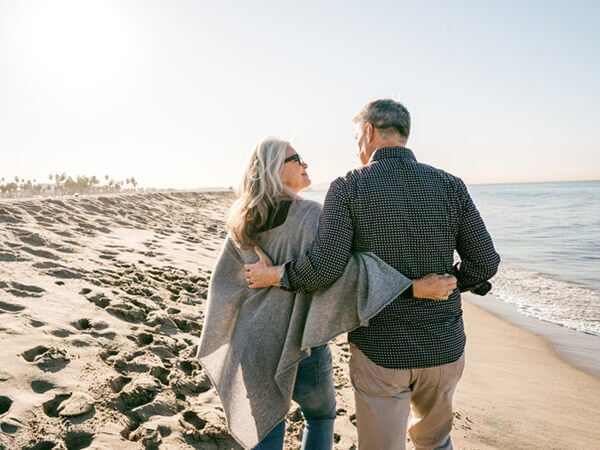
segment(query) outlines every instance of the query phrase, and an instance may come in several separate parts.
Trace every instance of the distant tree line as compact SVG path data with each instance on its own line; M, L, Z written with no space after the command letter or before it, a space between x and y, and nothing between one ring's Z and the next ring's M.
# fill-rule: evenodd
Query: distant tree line
M49 183L40 183L36 179L28 180L16 176L11 180L6 180L4 177L0 178L0 194L4 197L20 197L34 195L53 195L76 194L105 193L110 192L135 191L138 183L133 176L121 181L117 181L105 174L103 184L100 179L95 176L78 176L74 178L63 173L61 174L49 174Z

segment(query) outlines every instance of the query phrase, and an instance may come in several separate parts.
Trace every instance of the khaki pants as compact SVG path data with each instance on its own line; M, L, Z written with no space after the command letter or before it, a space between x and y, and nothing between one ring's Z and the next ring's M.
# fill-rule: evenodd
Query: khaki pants
M457 362L429 368L400 370L384 368L373 363L354 344L350 344L351 356L349 367L355 395L359 450L405 450L407 426L410 438L416 450L436 449L451 450L452 446L450 438L453 417L452 402L454 392L464 368L464 354ZM412 406L412 418L409 424L409 415Z

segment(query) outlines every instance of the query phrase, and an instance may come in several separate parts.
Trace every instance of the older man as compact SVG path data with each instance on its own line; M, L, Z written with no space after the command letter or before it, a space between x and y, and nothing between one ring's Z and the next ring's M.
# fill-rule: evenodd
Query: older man
M303 256L282 266L267 267L264 261L245 267L253 288L273 285L296 291L310 291L329 284L340 276L352 251L372 252L409 278L416 279L429 273L454 274L458 280L458 289L450 293L447 301L437 302L404 294L395 300L370 321L368 326L359 328L349 333L351 348L350 373L355 392L359 445L360 450L406 449L406 429L416 449L451 449L452 405L453 394L463 371L465 341L460 292L470 290L485 294L488 279L496 273L500 259L483 222L463 182L447 172L418 162L411 150L405 147L410 132L410 115L403 105L391 98L368 103L355 118L358 153L362 166L335 180L331 185L325 200L318 234L310 250ZM460 256L460 263L454 264L454 251Z

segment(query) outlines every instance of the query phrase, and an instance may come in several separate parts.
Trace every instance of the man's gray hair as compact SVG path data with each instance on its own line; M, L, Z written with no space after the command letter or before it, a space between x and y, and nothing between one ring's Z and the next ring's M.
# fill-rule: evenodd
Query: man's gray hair
M394 129L403 136L408 138L410 131L410 114L406 108L399 102L393 99L380 99L371 102L364 106L354 119L354 123L363 123L370 122L375 127L384 130Z

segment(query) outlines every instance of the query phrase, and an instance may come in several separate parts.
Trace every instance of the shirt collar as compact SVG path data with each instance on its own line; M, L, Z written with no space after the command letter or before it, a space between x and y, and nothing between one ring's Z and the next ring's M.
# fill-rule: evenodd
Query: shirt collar
M375 161L388 158L392 158L411 159L416 161L416 157L411 150L405 147L383 147L376 150L371 157L369 161Z

